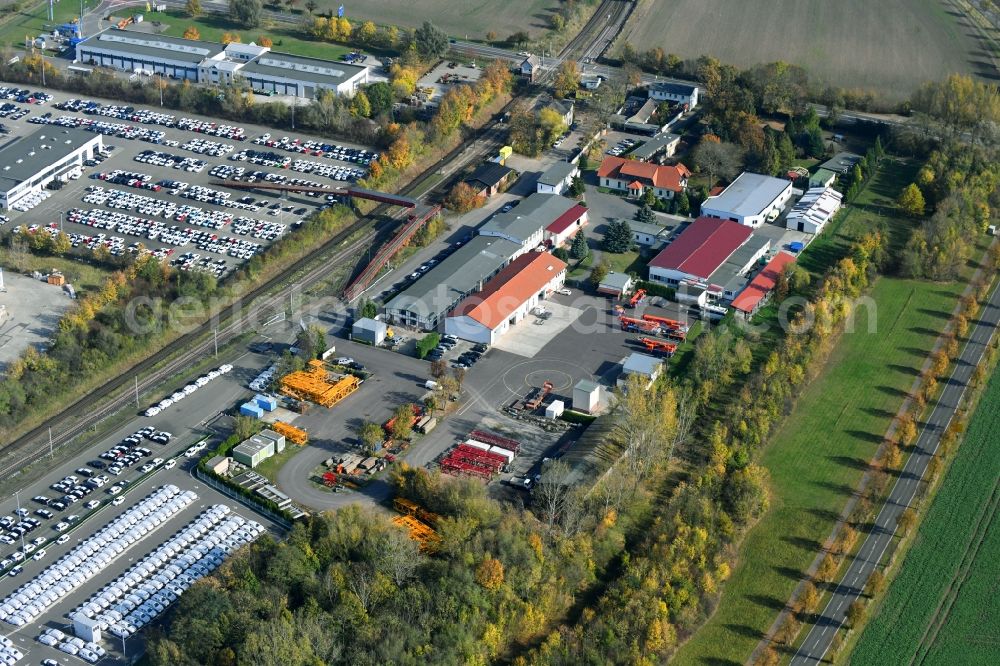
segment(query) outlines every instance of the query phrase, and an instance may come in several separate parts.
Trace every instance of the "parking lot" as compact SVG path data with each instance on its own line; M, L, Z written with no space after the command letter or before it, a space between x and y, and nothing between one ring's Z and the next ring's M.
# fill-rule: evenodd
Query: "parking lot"
M249 353L234 363L232 368L184 394L185 384L177 389L185 396L198 395L182 402L173 400L168 389L161 396L172 401L150 417L138 415L83 453L49 468L42 478L0 501L0 524L7 539L0 540L0 600L23 588L57 562L68 566L70 551L120 518L164 485L171 484L183 492L191 491L198 496L144 533L132 523L115 538L123 538L121 553L105 553L107 561L34 615L8 635L25 659L17 663L36 663L48 657L64 665L88 661L59 650L65 639L48 646L36 640L44 628L57 629L72 637L70 612L86 608L107 625L101 647L110 653L98 663L122 663L123 636L116 636L111 628L118 623L123 633L155 619L168 602L194 580L195 568L183 578L167 565L194 567L200 563L205 572L237 544L206 541L206 536L221 534L214 526L208 535L188 533L188 543L157 563L151 554L171 537L216 504L225 504L232 510L218 519L220 524L231 514L261 523L276 536L279 528L190 476L190 468L198 458L183 453L208 433L206 423L247 395L246 383L258 370L264 359ZM124 645L130 657L141 651L143 639L125 637ZM0 621L12 620L17 610L0 602ZM106 607L99 597L114 583L121 583ZM149 565L139 581L134 570L131 583L126 572L142 563ZM22 535L11 527L20 523L34 525ZM175 574L166 584L155 577ZM98 562L92 552L84 561ZM64 576L51 584L73 580ZM151 404L156 405L158 396L150 397ZM185 554L189 559L174 562Z
M203 270L222 276L267 247L269 243L290 232L311 212L340 200L333 190L366 176L368 164L379 155L370 148L333 142L303 135L272 136L265 128L230 124L171 111L125 106L100 100L84 100L53 92L50 100L8 101L18 113L28 112L15 120L13 114L3 118L7 139L28 134L45 127L78 127L104 135L105 152L89 162L59 190L45 190L25 203L26 210L10 210L6 228L25 225L34 233L66 231L77 251L102 249L113 255L150 252L184 270ZM261 192L218 185L225 180L304 185L331 190L330 194Z

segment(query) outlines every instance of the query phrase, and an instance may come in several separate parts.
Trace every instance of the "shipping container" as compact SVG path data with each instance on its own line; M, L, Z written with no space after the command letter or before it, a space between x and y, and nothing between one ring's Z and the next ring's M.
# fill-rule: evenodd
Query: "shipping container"
M514 453L507 449L501 447L495 446L489 448L490 452L500 455L506 458L509 463L513 461L514 457Z
M260 419L263 415L263 409L257 404L248 402L240 406L240 415L252 416Z
M266 411L274 411L277 407L277 401L273 396L256 395L254 401L259 406Z
M467 439L464 443L468 445L480 449L484 451L490 451L490 445L471 439Z

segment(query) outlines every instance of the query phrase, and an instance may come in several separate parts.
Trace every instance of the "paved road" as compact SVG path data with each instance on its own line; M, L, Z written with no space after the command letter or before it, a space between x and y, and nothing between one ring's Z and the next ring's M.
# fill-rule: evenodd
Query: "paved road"
M845 622L846 611L850 604L860 596L870 575L878 566L894 535L897 518L913 501L929 462L937 449L941 436L950 423L974 370L1000 321L1000 289L995 289L981 314L949 380L916 442L915 448L877 518L874 527L833 593L827 606L814 624L791 662L792 666L805 666L822 662L836 632Z

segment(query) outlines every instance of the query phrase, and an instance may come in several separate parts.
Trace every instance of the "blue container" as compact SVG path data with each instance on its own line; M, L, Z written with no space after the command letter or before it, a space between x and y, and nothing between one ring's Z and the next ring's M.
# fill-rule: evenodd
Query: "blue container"
M258 394L254 397L254 402L265 411L274 411L277 407L277 402L275 398L271 396L267 396Z
M240 415L252 416L260 419L263 415L263 409L256 404L249 402L240 406Z
M804 249L804 243L800 242L793 242L789 244L789 248L792 252L797 253Z

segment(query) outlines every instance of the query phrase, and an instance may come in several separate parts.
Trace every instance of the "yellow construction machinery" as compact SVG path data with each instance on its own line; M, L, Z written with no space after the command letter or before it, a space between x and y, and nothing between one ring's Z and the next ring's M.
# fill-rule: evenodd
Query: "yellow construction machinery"
M297 445L304 446L308 441L308 433L304 430L280 421L275 421L272 425L272 429L276 432L282 435L288 440Z
M352 375L337 376L331 373L323 361L316 359L309 361L307 369L290 373L283 378L280 383L280 391L288 396L299 400L310 401L325 407L330 408L356 390L360 384L360 380Z

